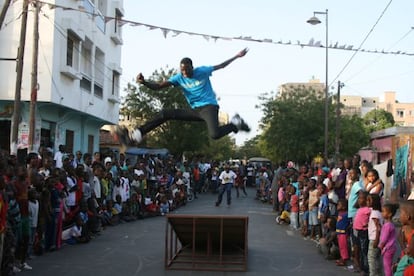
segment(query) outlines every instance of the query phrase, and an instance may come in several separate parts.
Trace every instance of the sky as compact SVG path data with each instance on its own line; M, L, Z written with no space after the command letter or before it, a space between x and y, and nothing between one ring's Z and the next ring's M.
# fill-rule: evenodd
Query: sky
M249 52L245 57L238 59L224 69L213 72L211 79L212 85L219 99L220 109L232 116L236 113L240 114L253 129L250 133L237 133L234 137L238 146L260 133L258 126L263 114L256 106L261 104L258 97L265 93L276 92L281 84L291 82L308 82L312 77L325 83L326 64L324 47L301 47L296 44L308 44L310 40L319 41L324 46L326 37L326 18L328 18L328 45L345 45L367 50L358 52L335 49L328 49L328 81L331 93L336 93L338 80L345 84L340 94L382 98L384 91L395 91L398 102L414 102L414 55L406 55L367 53L367 51L403 52L414 54L414 18L412 14L414 7L414 0L349 0L345 1L331 0L292 0L288 1L274 0L199 0L195 1L183 0L124 0L124 19L146 25L153 25L159 28L151 28L142 25L130 24L123 25L122 73L121 86L125 87L127 82L132 81L140 71L148 78L155 70L168 67L178 69L180 60L184 57L190 57L193 61L194 66L209 65L216 65L232 57L243 48L249 48ZM328 8L328 15L316 14L323 23L316 25L311 25L306 22L316 12L325 12ZM248 37L260 40L268 39L278 43L257 42L237 39L225 39L223 38ZM164 32L160 28L180 31L180 33ZM290 41L292 45L285 45Z

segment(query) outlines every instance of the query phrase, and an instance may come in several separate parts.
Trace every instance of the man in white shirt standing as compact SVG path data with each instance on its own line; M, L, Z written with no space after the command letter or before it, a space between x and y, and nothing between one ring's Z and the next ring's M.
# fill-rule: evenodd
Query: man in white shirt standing
M227 205L230 206L231 202L231 190L234 184L237 177L236 173L231 170L230 171L230 167L227 163L224 168L224 171L220 174L219 179L221 184L219 188L219 193L218 198L215 204L215 206L219 206L221 203L223 195L226 190L227 194Z
M55 165L56 168L62 168L63 166L63 159L65 152L65 146L61 144L58 148L60 149L55 153L54 157Z

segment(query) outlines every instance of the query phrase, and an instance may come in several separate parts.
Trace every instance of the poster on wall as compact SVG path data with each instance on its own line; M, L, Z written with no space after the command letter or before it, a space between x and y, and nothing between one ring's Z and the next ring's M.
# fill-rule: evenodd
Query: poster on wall
M26 122L22 122L19 124L18 135L18 139L17 148L20 149L28 148L29 146L29 126Z

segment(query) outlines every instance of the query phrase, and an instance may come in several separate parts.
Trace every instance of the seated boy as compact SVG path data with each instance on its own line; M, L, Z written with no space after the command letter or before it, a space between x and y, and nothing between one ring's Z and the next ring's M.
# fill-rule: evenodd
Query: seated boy
M71 227L67 229L62 232L62 240L68 244L70 244L83 243L87 241L82 237L82 228L83 222L81 216L77 216L76 221L76 223Z

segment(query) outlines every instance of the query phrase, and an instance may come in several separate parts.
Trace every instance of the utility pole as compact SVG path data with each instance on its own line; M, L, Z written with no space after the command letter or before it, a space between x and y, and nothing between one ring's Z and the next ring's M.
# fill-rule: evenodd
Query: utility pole
M340 91L344 84L339 81L338 82L337 92L336 119L336 127L335 146L335 158L337 162L339 158L340 148L340 118L341 114L340 107Z
M38 55L39 33L39 21L40 3L34 3L35 7L34 16L33 43L32 58L32 62L31 85L31 97L29 113L29 150L30 152L35 150L34 146L35 142L36 124L36 110L38 86Z
M4 5L0 14L0 28L1 30L6 14L11 2L11 0L5 0L5 1Z
M20 109L21 105L21 88L23 69L24 61L23 63L25 46L27 25L27 19L29 0L23 0L23 5L21 21L21 28L19 44L17 59L16 72L15 98L14 104L14 108L13 112L11 133L10 150L10 154L17 154L17 145L19 124L21 115Z

